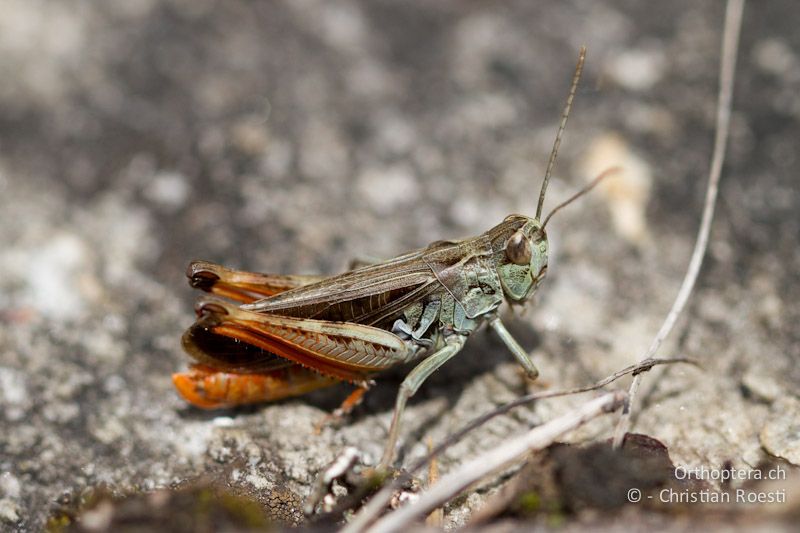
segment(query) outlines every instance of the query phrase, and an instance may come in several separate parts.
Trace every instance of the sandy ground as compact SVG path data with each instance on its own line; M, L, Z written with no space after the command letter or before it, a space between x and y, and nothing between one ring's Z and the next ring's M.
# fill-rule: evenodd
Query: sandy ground
M484 330L476 334L462 354L434 376L411 402L401 439L401 461L406 464L476 415L530 390L587 384L635 361L646 348L674 298L693 246L710 158L723 6L721 2L357 2L353 1L213 2L209 0L63 1L0 0L0 421L0 529L39 530L57 505L88 487L107 486L116 491L150 491L210 475L267 502L280 493L288 501L301 501L318 471L348 444L375 460L382 448L401 371L385 377L344 425L315 434L312 426L350 391L346 386L271 405L219 413L199 412L178 399L169 377L188 363L178 344L182 330L193 321L193 298L183 273L190 259L202 258L249 270L290 273L336 273L354 257L390 257L436 240L478 234L516 211L531 215L580 44L590 53L547 202L553 207L607 165L622 164L625 176L556 216L550 227L551 255L548 279L522 317L509 318L510 327L541 368L541 380L528 386L499 340ZM660 355L696 357L704 369L676 365L647 375L635 430L662 440L676 465L749 468L774 455L800 464L800 366L797 141L800 136L800 6L791 1L751 2L745 15L729 151L709 253L689 309ZM447 452L439 465L443 472L508 438L585 400L586 396L550 401L496 420ZM491 483L446 509L445 525L461 525L491 490ZM613 424L611 417L572 435L572 441L608 438Z

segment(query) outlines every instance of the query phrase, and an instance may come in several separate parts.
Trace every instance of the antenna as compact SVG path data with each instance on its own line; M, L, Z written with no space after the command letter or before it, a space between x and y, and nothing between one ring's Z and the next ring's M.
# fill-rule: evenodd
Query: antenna
M565 107L563 111L561 121L550 156L542 186L536 212L536 220L540 219L547 187L555 162L562 135L566 125L579 80L581 76L586 54L586 47L581 45L577 65L574 73L570 90Z
M558 211L587 193L603 180L609 176L622 170L622 168L618 166L614 166L605 170L596 177L588 184L586 186L571 197L554 208L547 216L542 224L542 230L546 226L551 217Z

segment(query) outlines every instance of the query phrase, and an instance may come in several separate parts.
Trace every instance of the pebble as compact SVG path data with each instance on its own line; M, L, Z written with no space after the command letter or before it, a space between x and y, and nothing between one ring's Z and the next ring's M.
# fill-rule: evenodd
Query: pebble
M16 523L20 521L21 517L21 511L19 506L12 500L7 498L0 500L0 520L10 523Z
M772 455L784 459L794 465L800 466L800 399L787 397L779 400L773 404L772 415L760 432L760 441L765 450Z

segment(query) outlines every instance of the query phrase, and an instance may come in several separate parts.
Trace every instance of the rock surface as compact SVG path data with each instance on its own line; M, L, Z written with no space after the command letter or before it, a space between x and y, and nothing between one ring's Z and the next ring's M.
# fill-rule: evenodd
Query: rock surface
M550 228L552 255L548 279L526 314L511 321L511 329L540 366L541 381L527 386L502 344L486 331L478 332L461 355L426 383L408 407L400 457L406 464L474 416L533 388L585 385L635 361L646 348L674 298L694 243L711 151L723 5L697 2L425 2L140 0L91 3L3 0L0 27L0 416L0 529L39 530L63 497L101 484L117 491L152 491L209 475L269 503L279 493L302 499L319 469L350 444L378 458L402 371L385 377L345 425L314 434L314 424L349 392L345 386L272 405L220 413L197 412L176 397L169 375L187 364L178 340L192 320L193 295L182 273L190 259L204 258L242 269L291 273L336 273L354 257L390 257L436 240L480 233L513 212L532 213L580 44L589 46L587 65L546 203L553 207L589 180L587 156L605 162L601 141L612 137L638 173L613 190L590 195L554 218ZM787 1L750 5L745 15L729 150L709 252L690 307L660 355L699 358L704 369L680 366L656 370L646 377L635 429L665 442L676 465L749 468L768 457L761 444L796 459L797 420L782 415L775 402L795 405L800 394L800 262L796 144L800 134L800 5ZM579 397L549 401L496 420L447 452L440 463L442 473L505 439L584 400ZM482 490L447 508L445 526L460 525L486 493ZM571 440L608 438L613 418L572 435Z

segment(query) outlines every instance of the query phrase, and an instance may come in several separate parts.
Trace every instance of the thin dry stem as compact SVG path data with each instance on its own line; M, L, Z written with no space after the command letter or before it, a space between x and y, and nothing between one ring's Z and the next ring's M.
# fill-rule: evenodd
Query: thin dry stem
M442 528L444 519L444 509L441 507L436 507L427 517L425 521L426 526L438 528ZM428 486L431 487L439 481L438 459L433 455L429 463L428 474ZM431 438L428 438L428 443L429 455L433 450L433 442Z
M544 449L564 434L604 414L612 412L621 407L625 400L626 394L621 391L607 393L587 402L575 409L499 446L475 459L464 464L452 473L444 477L414 502L386 516L367 529L372 532L388 533L402 530L427 513L445 503L475 483L492 473L502 469L523 458L532 451ZM360 531L369 524L354 523L344 531Z
M636 375L648 371L653 367L658 365L684 363L697 365L696 361L687 358L678 357L669 359L648 359L620 370L590 385L569 389L542 391L523 396L500 406L495 409L475 418L460 430L452 434L430 451L428 455L422 458L408 469L410 473L414 474L449 447L460 441L465 436L492 419L508 412L517 407L539 400L578 394L597 390L629 374Z
M713 219L720 177L725 155L726 142L729 129L735 67L744 0L729 0L727 5L722 44L720 79L714 147L702 218L697 238L687 271L677 296L663 324L641 360L646 360L652 358L673 328L688 300L697 279L708 244L711 226ZM632 409L641 381L641 373L633 377L628 396L628 400L615 430L614 439L614 447L620 447L630 426Z
M461 440L468 434L492 419L508 412L517 407L539 400L583 393L599 389L629 374L635 375L649 370L654 366L665 364L687 363L697 365L695 361L685 358L678 357L669 359L651 359L629 366L610 375L591 385L569 389L537 392L518 398L480 416L475 418L460 430L450 435L446 439L431 450L428 454L409 467L407 472L404 472L373 496L357 515L355 520L343 531L358 531L376 519L388 504L394 493L398 490L417 472L430 463L445 450Z

